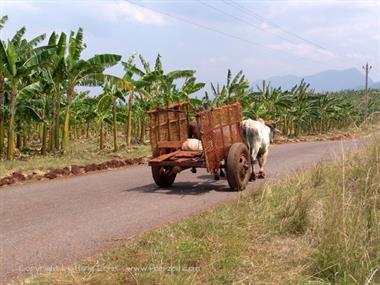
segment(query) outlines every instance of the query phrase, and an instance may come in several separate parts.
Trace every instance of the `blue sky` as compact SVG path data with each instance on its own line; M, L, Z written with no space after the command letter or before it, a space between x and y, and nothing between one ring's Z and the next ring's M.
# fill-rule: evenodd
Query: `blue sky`
M205 82L225 82L226 72L229 67L235 73L242 69L250 81L267 78L271 76L292 74L302 76L328 69L342 69L355 67L361 70L361 66L367 61L373 65L370 76L376 81L380 81L380 0L368 1L290 1L286 0L254 1L227 0L223 1L192 0L186 1L88 1L12 1L0 0L0 15L9 15L9 20L0 35L3 39L9 37L22 26L26 26L28 30L27 36L31 38L38 34L75 30L79 27L84 27L85 42L88 46L84 53L85 58L97 53L113 53L122 54L125 61L133 52L142 53L152 64L158 52L162 55L164 69L168 71L175 69L195 69L199 80ZM111 73L122 74L121 67L112 68Z

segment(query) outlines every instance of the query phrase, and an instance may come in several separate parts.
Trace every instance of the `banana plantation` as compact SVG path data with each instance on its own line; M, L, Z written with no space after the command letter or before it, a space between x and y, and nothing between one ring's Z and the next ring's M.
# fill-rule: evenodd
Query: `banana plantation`
M98 54L85 59L82 54L86 47L83 37L83 31L80 27L76 32L37 35L34 39L25 39L26 28L21 28L9 39L1 39L0 44L0 158L13 160L17 153L33 148L39 151L41 155L52 153L66 153L73 141L92 139L97 139L100 150L106 148L108 142L112 142L113 150L117 151L121 144L129 147L133 144L144 143L147 124L146 111L159 105L163 106L189 97L193 110L211 107L238 100L242 106L244 118L276 119L285 136L294 136L325 133L335 129L361 124L364 120L363 101L363 91L348 91L336 93L316 93L303 81L289 91L271 87L269 83L263 82L262 86L252 87L241 71L235 75L227 71L226 82L207 85L197 81L194 70L184 70L164 71L160 54L152 64L146 61L142 55L134 54L124 61L122 55L112 54ZM379 111L379 96L371 96L369 104L369 114ZM123 68L124 76L116 76L107 73L107 68L120 64ZM86 91L86 87L100 87L96 95ZM6 27L7 16L0 18L0 29Z

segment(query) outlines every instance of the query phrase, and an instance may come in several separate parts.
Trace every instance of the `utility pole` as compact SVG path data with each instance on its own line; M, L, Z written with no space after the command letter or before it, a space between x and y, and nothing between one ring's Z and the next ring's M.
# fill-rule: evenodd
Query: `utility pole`
M365 96L364 100L365 116L365 120L368 116L368 105L369 101L368 94L368 74L370 69L372 69L372 66L369 66L368 63L368 61L365 66L362 66L362 67L365 71Z

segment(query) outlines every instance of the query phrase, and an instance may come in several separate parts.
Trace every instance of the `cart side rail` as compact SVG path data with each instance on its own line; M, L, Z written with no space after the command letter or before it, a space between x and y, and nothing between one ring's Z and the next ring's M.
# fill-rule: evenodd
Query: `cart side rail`
M241 122L242 118L240 110L240 104L237 102L235 103L207 110L197 113L197 121L201 128L202 144L206 161L207 170L210 172L216 171L220 166L221 161L227 158L229 150L233 143L243 142L241 131Z
M189 109L190 103L188 98L184 101L162 107L158 104L156 109L147 112L149 123L148 129L153 157L155 157L181 148L183 142L187 139L189 122Z

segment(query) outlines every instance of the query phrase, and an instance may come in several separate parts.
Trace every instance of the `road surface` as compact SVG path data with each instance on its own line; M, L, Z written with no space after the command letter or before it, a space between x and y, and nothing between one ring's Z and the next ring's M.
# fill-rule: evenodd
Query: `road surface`
M188 170L178 175L174 186L169 189L158 189L152 180L149 166L144 165L69 178L38 182L11 187L0 190L0 285L14 278L27 276L30 271L47 270L53 266L67 265L81 259L95 254L131 236L166 223L176 221L183 217L206 209L214 205L237 197L238 193L229 191L226 180L216 182L202 169L195 175ZM302 143L272 146L269 155L266 181L279 178L298 170L309 166L322 159L326 159L342 152L342 147L346 149L356 147L357 141ZM257 187L263 180L249 184L250 189Z

